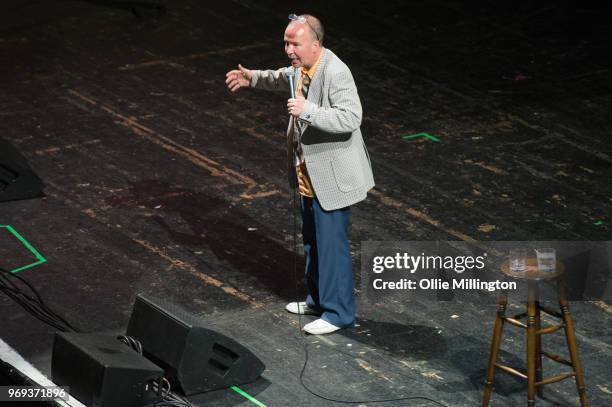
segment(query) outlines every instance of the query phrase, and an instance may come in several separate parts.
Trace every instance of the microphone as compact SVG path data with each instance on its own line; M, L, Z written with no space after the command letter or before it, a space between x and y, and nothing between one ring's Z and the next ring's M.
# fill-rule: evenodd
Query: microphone
M291 98L295 98L295 88L294 83L295 73L295 69L291 67L287 67L285 70L285 74L289 82L291 94Z

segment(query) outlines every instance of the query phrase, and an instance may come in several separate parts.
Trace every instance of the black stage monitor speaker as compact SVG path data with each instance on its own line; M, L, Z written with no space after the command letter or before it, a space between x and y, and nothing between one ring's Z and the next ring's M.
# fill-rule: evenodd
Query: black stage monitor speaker
M178 388L187 396L194 394L251 382L256 380L265 368L264 364L249 350L235 341L221 334L203 327L203 321L175 305L161 300L139 295L136 299L128 327L127 334L142 343L145 356L150 357L152 361L165 369L167 378L172 382L173 389Z
M52 360L52 381L61 386L68 386L70 394L89 407L137 407L160 401L162 397L153 388L153 382L159 382L163 375L163 370L113 336L97 334L71 333L56 333L53 347Z
M44 184L41 180L28 165L24 157L9 143L0 138L0 202L6 201L26 199L39 197L43 195Z

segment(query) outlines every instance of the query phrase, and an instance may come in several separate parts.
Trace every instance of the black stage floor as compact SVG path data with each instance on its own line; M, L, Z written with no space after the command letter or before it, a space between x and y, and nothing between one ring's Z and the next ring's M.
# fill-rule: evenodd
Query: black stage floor
M297 318L284 312L285 303L296 298L292 234L294 225L290 191L285 182L285 95L247 90L232 94L225 88L224 73L240 64L256 69L286 66L282 38L287 13L308 11L321 17L327 28L327 45L352 69L364 108L362 128L371 155L377 186L366 201L353 208L351 235L357 281L361 242L429 240L612 240L612 148L608 137L612 132L612 28L609 10L590 2L472 2L450 1L380 2L168 1L166 15L105 5L103 1L3 1L0 10L0 137L15 145L46 184L45 198L0 203L0 224L11 226L48 260L18 273L32 283L55 310L86 332L124 333L136 294L143 292L170 300L202 317L209 326L251 348L268 366L260 381L242 388L266 406L313 406L342 405L313 396L299 383L306 342L310 357L302 380L312 390L329 398L358 401L427 395L449 406L479 406L495 310L495 296L489 295L478 304L458 302L412 302L397 308L371 309L358 299L358 327L327 336L300 337ZM572 303L588 395L592 406L612 406L612 307L605 301ZM44 373L49 373L53 329L36 320L4 296L0 296L1 337ZM522 382L498 372L492 406L526 405L526 387ZM572 380L547 386L538 406L578 406ZM0 257L6 269L31 261L29 252L21 252L6 229L0 229ZM502 358L520 366L525 355L522 337L505 333ZM235 392L223 389L202 397L212 406L253 405ZM424 399L388 402L380 405L435 406ZM564 341L561 333L546 343L561 353ZM427 131L439 140L401 137Z

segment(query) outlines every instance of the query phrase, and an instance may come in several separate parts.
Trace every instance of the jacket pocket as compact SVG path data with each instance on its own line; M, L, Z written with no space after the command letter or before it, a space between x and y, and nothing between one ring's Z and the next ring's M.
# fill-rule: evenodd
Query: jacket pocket
M361 168L362 163L358 154L353 147L337 154L336 159L331 162L335 180L339 190L343 192L349 192L364 186L364 181L363 172Z

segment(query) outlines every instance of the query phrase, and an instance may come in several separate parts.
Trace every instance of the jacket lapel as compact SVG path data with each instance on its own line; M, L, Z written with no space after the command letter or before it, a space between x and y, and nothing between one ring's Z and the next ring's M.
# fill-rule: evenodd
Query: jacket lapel
M321 99L323 88L325 69L330 57L330 53L327 49L323 49L323 55L321 56L321 60L311 81L310 86L308 93L308 100L320 106L321 104Z
M318 106L322 106L323 87L325 74L325 70L326 66L331 58L330 51L324 48L322 56L313 78L311 79L310 86L308 90L308 95L307 100L317 105ZM304 133L309 125L301 121L296 121L300 129L300 134Z

